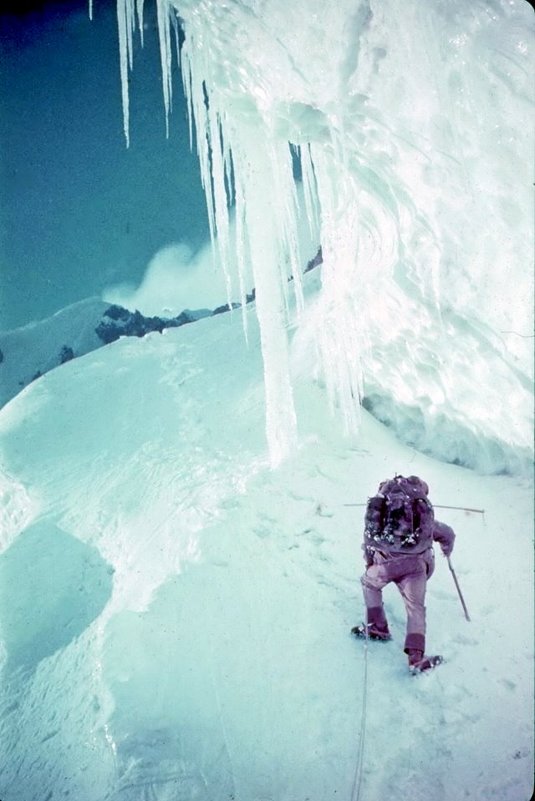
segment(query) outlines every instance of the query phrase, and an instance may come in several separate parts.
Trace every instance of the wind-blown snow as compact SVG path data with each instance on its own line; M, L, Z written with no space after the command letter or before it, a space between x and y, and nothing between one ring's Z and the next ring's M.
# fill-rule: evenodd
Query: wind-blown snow
M207 307L214 308L224 303L226 298L226 288L221 272L214 269L212 255L208 245L196 253L185 244L176 243L167 246L158 251L149 263L142 281L138 287L128 284L124 284L108 287L102 295L105 300L133 310L138 309L145 315L177 314L186 307L193 308Z
M217 3L205 0L158 0L166 108L169 104L171 38L167 12L178 11L185 38L181 52L182 73L195 131L212 232L224 271L240 275L250 261L257 287L264 360L269 442L274 463L292 451L296 428L287 347L287 278L291 273L299 300L301 263L296 246L296 199L289 142L300 149L305 195L319 214L318 240L323 248L323 290L312 324L319 371L324 377L331 405L339 408L348 427L354 429L370 375L376 383L383 362L404 346L404 360L391 391L393 405L420 409L423 429L435 429L439 419L460 432L477 422L482 438L531 451L532 298L533 206L527 165L532 163L533 15L524 0L481 2L384 2L341 0L332 9L318 0ZM236 248L230 248L228 206L234 205L238 234ZM438 331L449 347L440 347L440 362L433 359ZM118 0L118 6L134 19L133 0ZM499 377L489 366L489 358L500 365ZM504 378L508 393L495 392ZM421 397L422 382L429 386L429 396ZM305 310L300 324L306 326L310 314ZM481 397L490 415L481 415Z
M239 315L221 315L141 339L123 339L63 365L32 383L0 411L0 487L2 492L0 744L0 797L9 801L38 801L69 796L84 801L239 801L350 798L362 746L361 801L420 799L521 801L530 797L533 763L533 621L532 488L527 481L502 476L484 477L462 468L437 462L397 442L389 431L365 412L357 441L327 414L323 390L304 371L293 383L302 432L300 449L276 471L269 468L263 433L264 402L259 330L249 307L249 347L245 344ZM437 514L458 532L453 561L473 622L466 623L448 568L439 553L427 600L429 651L443 653L447 661L432 676L409 677L403 652L404 613L395 588L385 594L395 642L369 650L366 683L364 647L349 635L349 627L362 619L361 572L362 509L343 506L364 501L381 479L398 471L424 475L435 503L485 509L484 515L437 509ZM368 700L365 730L361 728L364 699Z

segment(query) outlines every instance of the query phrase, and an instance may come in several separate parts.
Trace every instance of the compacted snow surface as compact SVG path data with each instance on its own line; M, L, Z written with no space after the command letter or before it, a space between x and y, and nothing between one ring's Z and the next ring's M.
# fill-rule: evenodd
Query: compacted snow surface
M31 384L1 411L2 553L0 557L2 668L0 797L5 801L36 801L69 797L87 801L154 799L174 801L294 801L361 798L522 801L530 796L532 768L532 487L526 478L482 475L436 461L397 442L389 431L364 412L360 436L349 439L325 409L324 389L301 368L295 395L301 424L299 451L277 470L269 469L263 429L264 408L259 337L251 308L247 348L239 314L223 315L142 339L124 339L61 366ZM421 475L429 482L434 503L486 510L483 514L441 509L437 515L457 530L457 544L452 558L472 619L467 623L441 551L428 593L428 650L444 654L446 662L431 675L410 677L403 652L404 612L395 587L384 593L395 641L366 648L348 632L363 617L360 590L362 509L343 505L364 502L380 480L397 472Z

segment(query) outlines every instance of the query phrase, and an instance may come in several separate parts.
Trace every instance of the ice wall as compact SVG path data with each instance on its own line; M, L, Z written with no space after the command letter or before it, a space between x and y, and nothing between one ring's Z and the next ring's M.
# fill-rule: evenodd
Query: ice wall
M181 50L182 71L208 203L211 228L223 268L244 292L244 272L250 264L256 289L265 371L268 440L274 464L290 452L297 437L288 343L289 307L288 276L299 277L298 216L291 145L297 149L306 202L305 213L323 248L322 295L313 308L303 307L299 280L294 281L297 320L319 380L325 383L331 405L341 411L349 428L355 428L363 395L392 422L394 409L407 409L401 428L420 415L420 440L441 441L445 423L460 442L467 427L488 441L523 450L531 448L532 268L533 241L531 188L533 91L531 86L533 19L529 5L522 0L475 2L341 0L327 7L319 0L255 0L226 3L201 0L158 0L165 105L171 107L170 65L177 19L185 37ZM133 0L118 0L124 77L135 18ZM229 238L229 208L236 215L236 242ZM445 456L462 462L458 441Z

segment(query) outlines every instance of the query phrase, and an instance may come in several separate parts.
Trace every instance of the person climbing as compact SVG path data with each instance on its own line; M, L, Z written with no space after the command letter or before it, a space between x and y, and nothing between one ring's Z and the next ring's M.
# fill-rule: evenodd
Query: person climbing
M441 656L425 656L425 597L427 581L434 571L434 557L433 542L438 542L444 555L449 557L453 549L455 537L454 531L447 525L435 520L433 507L428 497L429 489L425 481L416 476L405 477L397 475L392 479L382 482L376 495L368 500L365 516L364 542L362 546L367 569L361 579L366 610L366 623L352 628L352 633L359 638L384 641L391 639L382 599L382 589L393 581L398 588L405 604L407 623L404 650L408 657L410 672L416 673L431 669L443 661Z

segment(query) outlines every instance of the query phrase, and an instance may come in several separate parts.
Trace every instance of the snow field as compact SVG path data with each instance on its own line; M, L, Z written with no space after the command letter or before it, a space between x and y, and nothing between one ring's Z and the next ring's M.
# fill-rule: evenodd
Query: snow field
M83 801L156 799L166 801L301 801L351 797L360 743L366 653L348 630L363 618L360 588L362 509L343 506L364 501L381 479L396 472L423 474L435 503L485 508L485 516L445 510L437 515L455 528L458 542L452 558L473 621L467 624L441 552L428 593L428 652L443 653L447 662L431 676L409 677L403 652L404 610L394 587L384 593L395 641L369 646L361 799L435 798L444 801L528 798L532 763L532 621L531 490L528 480L484 476L436 461L402 445L365 411L359 438L346 438L337 422L326 413L322 386L301 373L294 398L301 422L301 443L296 455L275 471L269 469L263 431L263 400L257 328L251 323L249 350L244 343L239 315L225 315L140 340L125 339L64 365L35 382L1 411L2 469L21 499L0 564L4 593L0 623L5 656L0 738L4 754L0 792L10 801L39 801L69 793Z

